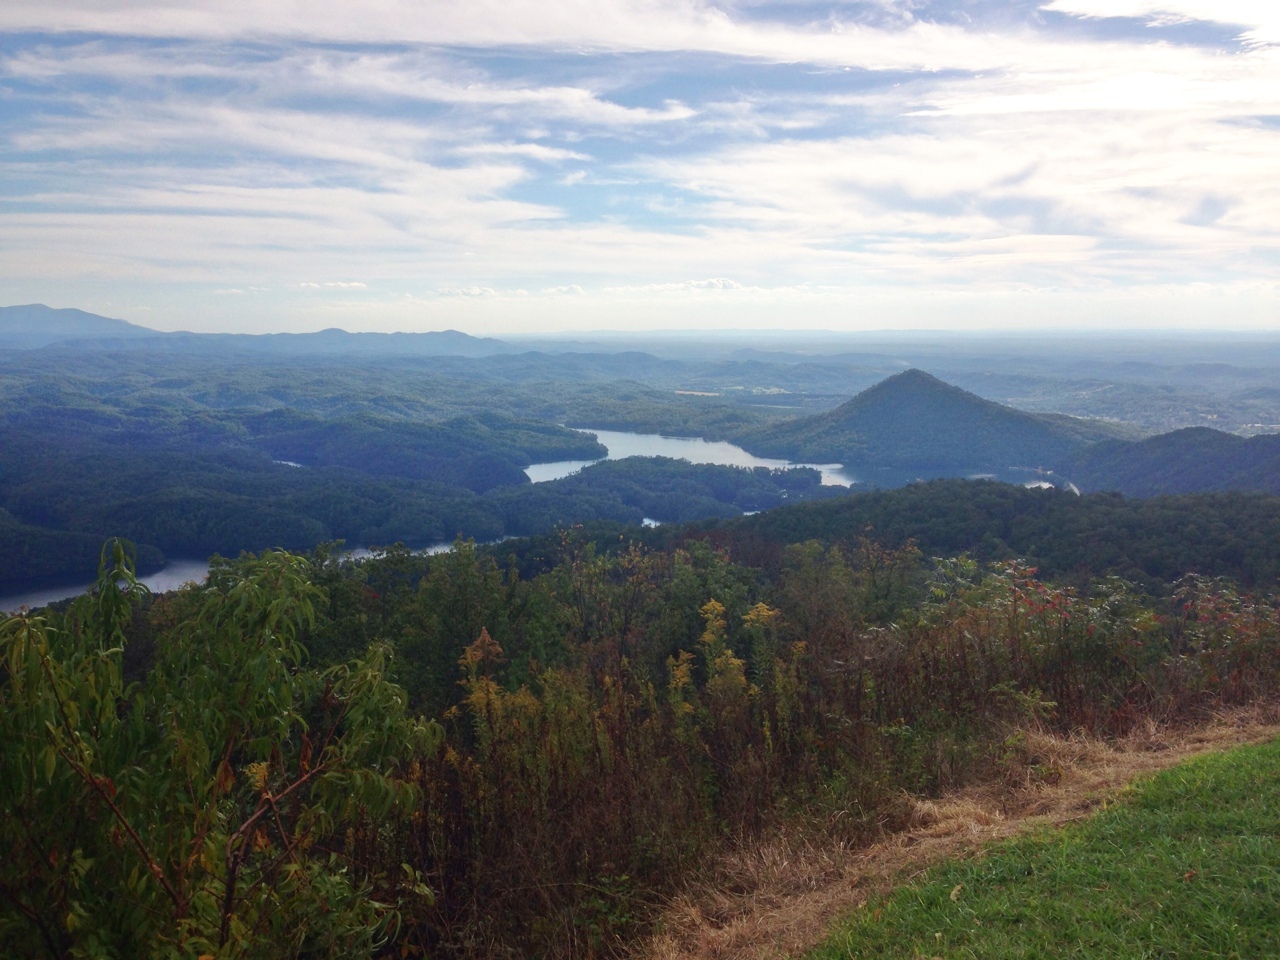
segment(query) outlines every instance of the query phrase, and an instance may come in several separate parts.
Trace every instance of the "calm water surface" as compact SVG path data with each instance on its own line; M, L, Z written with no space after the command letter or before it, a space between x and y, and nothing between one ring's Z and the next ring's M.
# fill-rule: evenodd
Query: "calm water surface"
M163 570L138 579L154 593L178 589L188 582L202 582L208 574L209 564L207 560L194 560L177 559L169 561ZM58 601L78 596L93 587L93 581L44 588L19 594L0 596L0 612L6 613L13 612L24 606L33 609Z
M595 434L608 451L606 459L614 460L634 456L660 456L687 460L692 463L747 467L812 467L820 471L823 484L845 486L856 482L856 478L845 472L841 464L812 464L758 457L729 442L593 429L579 431ZM543 482L568 476L597 461L574 460L532 465L525 471L533 482Z
M171 559L161 571L138 579L155 594L177 589L189 582L202 583L209 573L209 560ZM92 581L67 585L44 588L23 593L0 596L0 614L14 612L24 606L33 609L59 601L76 597L93 587ZM431 545L412 552L423 555L433 555L449 551L453 545L451 541ZM374 551L363 547L344 552L344 556L354 559L363 559L374 555Z

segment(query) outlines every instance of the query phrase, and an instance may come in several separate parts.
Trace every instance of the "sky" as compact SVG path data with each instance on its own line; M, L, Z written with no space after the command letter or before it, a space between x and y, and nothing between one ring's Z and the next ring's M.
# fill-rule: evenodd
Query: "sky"
M262 0L6 0L0 7L0 302L78 307L161 329L263 331L459 329L478 334L645 329L1280 329L1280 3L1275 0L509 0Z

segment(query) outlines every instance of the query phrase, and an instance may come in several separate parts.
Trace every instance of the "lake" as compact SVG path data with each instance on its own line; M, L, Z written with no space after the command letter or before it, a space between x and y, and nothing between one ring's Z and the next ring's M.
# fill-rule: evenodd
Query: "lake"
M138 579L155 594L178 589L188 582L203 582L209 571L209 560L175 559L169 560L164 569ZM76 597L86 592L93 586L93 581L43 588L22 593L0 596L0 614L15 612L23 606L34 609L59 601ZM433 555L445 552L452 548L453 544L450 540L413 551L418 554ZM374 551L363 547L344 552L344 556L353 559L362 559L373 555Z
M207 560L170 560L162 570L138 579L154 593L158 593L177 589L186 583L203 581L208 574L209 564ZM93 586L93 581L55 587L51 587L0 597L0 613L14 612L23 606L33 609L83 594Z
M792 467L812 467L821 473L823 485L847 486L858 481L845 471L842 464L810 464L758 457L729 442L593 429L582 429L578 432L595 434L599 441L607 450L606 459L615 460L635 456L683 459L695 464L710 464L730 466L779 468ZM531 465L525 472L534 483L558 479L568 476L598 461L588 460L573 460Z

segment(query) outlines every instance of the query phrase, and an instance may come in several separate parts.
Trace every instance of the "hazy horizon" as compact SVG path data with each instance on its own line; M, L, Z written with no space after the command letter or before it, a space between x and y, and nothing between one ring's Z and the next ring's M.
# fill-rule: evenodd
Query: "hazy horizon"
M340 326L305 326L305 321L292 329L274 329L263 327L244 329L210 327L199 329L115 315L99 314L71 304L30 303L26 304L0 304L0 310L42 306L54 310L77 310L111 320L120 320L158 333L229 334L257 335L279 333L302 335L326 332L402 334L429 333L460 333L481 338L516 341L573 342L577 340L621 341L654 339L665 341L709 340L714 341L774 341L869 340L880 339L926 343L932 339L993 339L1010 342L1102 340L1114 342L1147 343L1154 337L1186 341L1268 341L1280 338L1280 328L1183 327L1139 328L1117 326L959 327L873 327L843 330L827 327L676 327L575 328L536 330L513 328L471 333L458 327L438 326L413 329L391 326L377 330L350 329Z

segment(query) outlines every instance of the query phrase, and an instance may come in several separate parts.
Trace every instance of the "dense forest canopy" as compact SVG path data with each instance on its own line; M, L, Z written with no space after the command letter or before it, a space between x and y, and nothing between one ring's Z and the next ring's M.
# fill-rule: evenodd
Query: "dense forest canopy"
M1280 610L1271 598L1243 593L1228 581L1193 575L1163 585L1153 599L1099 563L1091 579L1066 587L1013 560L985 565L965 556L927 559L910 540L894 547L864 536L797 542L762 551L758 540L691 536L657 549L615 535L606 554L582 531L566 530L538 557L498 557L460 541L449 554L422 558L397 547L356 562L322 548L306 556L269 552L216 562L206 583L152 599L136 586L127 546L109 543L97 588L65 609L0 620L0 950L7 958L51 958L92 949L107 955L421 957L602 956L649 928L655 904L730 848L786 826L815 843L863 843L903 820L903 793L931 795L981 779L1052 777L1018 732L1027 727L1108 735L1193 718L1214 707L1256 702L1280 692ZM781 513L840 509L858 497Z
M790 544L808 540L848 544L865 535L893 545L913 542L933 557L965 553L987 561L1024 558L1054 578L1083 582L1105 575L1121 575L1153 590L1185 573L1227 577L1256 589L1272 590L1280 579L1280 496L1250 493L1184 495L1137 499L1109 493L1077 495L1062 490L1025 488L1002 483L938 480L894 490L869 492L824 503L786 507L757 516L731 519L700 527L719 542Z
M1251 490L1280 493L1280 434L1264 434L1246 438L1202 427L1184 429L1129 443L1105 443L1082 449L1062 463L1061 469L1090 489L1120 490L1135 496L1229 490Z

